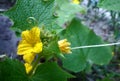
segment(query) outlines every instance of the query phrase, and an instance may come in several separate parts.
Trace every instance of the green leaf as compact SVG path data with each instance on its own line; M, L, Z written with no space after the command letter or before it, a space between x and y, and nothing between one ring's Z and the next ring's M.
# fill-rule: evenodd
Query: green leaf
M66 59L63 59L63 66L67 69L72 71L77 72L84 70L87 66L86 67L87 63L94 64L99 64L101 65L109 63L110 59L111 61L112 56L112 52L110 48L108 47L97 47L95 48L88 48L80 49L72 50L72 54L69 54L65 55ZM70 43L71 41L71 47L81 46L92 45L100 44L104 44L104 43L100 37L96 36L94 32L88 28L84 26L80 23L80 20L76 19L74 19L71 23L66 29L67 30L62 31L61 34L61 38L64 39L62 38L67 38Z
M3 60L5 61L0 61L0 81L67 81L68 78L72 78L73 77L72 75L68 73L63 70L55 63L54 62L50 63L49 62L47 63L42 64L37 67L35 74L29 77L26 73L24 66L22 63L16 60L12 60L7 58L8 59Z
M46 1L42 0L17 0L17 3L16 4L13 8L6 12L4 14L9 16L14 22L14 26L12 27L17 28L23 30L28 29L33 26L38 24L40 26L44 24L45 26L49 26L54 19L53 13L54 7L54 0L50 0ZM29 21L27 20L31 20L32 22L31 24L27 22ZM34 17L32 18L29 17Z
M7 59L3 61L0 61L0 81L29 81L27 75L23 64L16 60Z
M104 8L110 10L116 11L120 11L120 0L100 0L98 7L99 5L99 7Z
M38 66L34 75L32 79L35 81L67 81L67 77L68 78L74 77L70 74L69 74L61 69L55 62L49 62L42 64Z
M55 32L57 35L59 33L64 29L60 26L55 22L54 22L51 27L50 29L48 28L50 30L53 32Z
M71 21L76 15L76 13L81 12L85 12L85 9L79 5L75 4L74 4L68 0L56 0L56 12L54 13L56 13L58 17L56 21L57 21L58 25L62 26L67 22Z
M56 53L60 53L59 47L58 44L58 38L56 38L55 40L54 38L54 42L53 40L48 47L51 52Z
M106 77L101 80L96 80L99 81L115 81L111 79L112 78Z
M42 54L43 54L46 59L46 60L50 60L51 58L56 57L60 54L60 51L58 45L58 38L57 37L55 38L52 40L50 40L52 41L48 43L50 44L46 47L44 47Z

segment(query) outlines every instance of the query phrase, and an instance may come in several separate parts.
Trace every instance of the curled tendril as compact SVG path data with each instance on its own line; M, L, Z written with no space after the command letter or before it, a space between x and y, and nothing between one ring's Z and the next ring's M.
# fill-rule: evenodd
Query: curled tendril
M59 13L54 12L53 16L55 17L59 17L58 14Z
M27 21L29 24L38 25L38 21L33 17L29 17L28 16Z

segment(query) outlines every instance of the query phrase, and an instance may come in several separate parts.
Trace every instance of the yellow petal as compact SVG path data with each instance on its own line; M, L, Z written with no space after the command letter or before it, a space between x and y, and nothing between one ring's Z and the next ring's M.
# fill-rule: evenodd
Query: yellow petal
M31 64L35 57L35 55L31 53L29 54L27 54L23 55L23 58L25 62Z
M28 43L33 44L40 41L40 29L37 27L33 27L32 29L28 31L28 30L22 32L22 40L26 40Z
M67 40L68 39L64 39L59 41L58 40L58 44L61 44L66 42Z
M30 39L29 32L29 30L25 30L27 31L23 31L21 35L22 36L22 40Z
M28 63L26 63L24 64L26 71L27 75L32 69L32 65Z
M35 42L39 42L40 40L40 29L38 27L34 27L30 30L30 34L32 38Z
M19 55L23 55L29 53L31 53L33 50L32 46L31 45L31 44L24 42L26 41L21 41L18 46L17 51L18 56Z
M68 39L65 39L58 41L59 48L62 53L71 53L70 43L66 40Z
M43 44L40 42L36 44L33 49L33 53L40 53L42 50Z
M78 0L73 0L71 1L75 4L80 4L80 1Z

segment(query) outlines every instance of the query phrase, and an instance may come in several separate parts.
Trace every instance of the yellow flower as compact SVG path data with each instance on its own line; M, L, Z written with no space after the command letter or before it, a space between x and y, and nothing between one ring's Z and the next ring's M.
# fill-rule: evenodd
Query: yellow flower
M32 65L31 64L34 59L36 55L37 54L41 52L42 50L43 45L40 39L40 29L38 27L33 27L31 30L27 30L22 32L22 39L19 43L17 50L17 54L19 55L23 55L23 59L25 62L24 67L25 65L26 71L28 74L32 69Z
M40 38L40 29L38 27L34 27L30 30L27 30L22 32L22 39L19 44L18 47L18 49L17 54L20 55L31 54L32 53L36 54L41 52L42 50L42 46L43 46L41 41Z
M32 69L32 65L28 63L26 63L24 64L26 71L27 75Z
M70 43L66 40L68 39L65 39L58 41L59 48L62 53L71 53Z
M71 1L75 4L80 4L80 1L78 0L73 0Z
M33 53L29 54L29 53L24 55L23 56L23 60L27 63L31 64L35 57L35 54L31 54Z

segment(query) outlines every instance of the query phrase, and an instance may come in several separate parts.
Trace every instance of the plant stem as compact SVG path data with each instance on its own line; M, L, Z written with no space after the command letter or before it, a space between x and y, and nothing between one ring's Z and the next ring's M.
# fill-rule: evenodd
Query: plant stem
M72 50L75 49L88 48L100 47L109 46L120 45L120 42L118 42L116 43L104 44L93 45L83 46L73 47L71 48Z
M31 77L33 75L35 70L39 63L40 59L42 55L43 54L39 53L37 58L33 64L33 67L29 74Z

